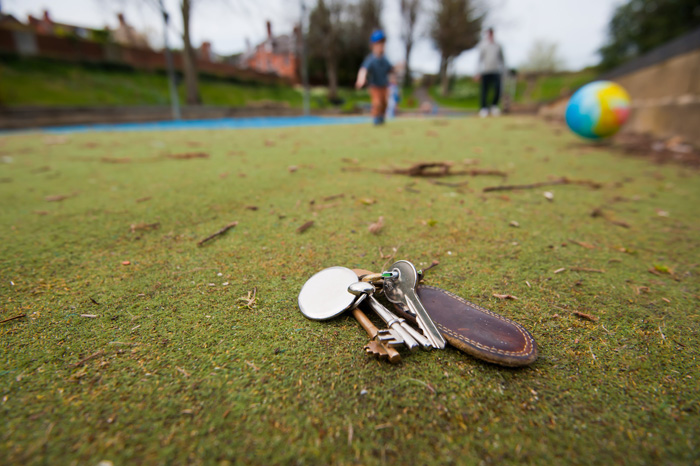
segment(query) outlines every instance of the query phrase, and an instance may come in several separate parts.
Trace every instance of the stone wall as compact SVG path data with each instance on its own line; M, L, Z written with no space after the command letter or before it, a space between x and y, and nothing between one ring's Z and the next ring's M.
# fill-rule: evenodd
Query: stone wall
M700 48L653 65L613 79L628 91L632 99L632 112L624 130L640 133L649 133L656 137L665 138L679 136L696 147L700 147Z

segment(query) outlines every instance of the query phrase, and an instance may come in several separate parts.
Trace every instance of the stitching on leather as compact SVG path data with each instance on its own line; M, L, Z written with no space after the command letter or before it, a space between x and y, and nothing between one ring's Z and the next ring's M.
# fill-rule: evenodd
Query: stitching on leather
M531 335L527 332L518 324L513 321L470 302L454 294L443 289L427 285L421 285L421 287L428 288L445 294L467 305L471 306L484 313L492 316L502 321L513 325L518 330L525 340L526 344L523 350L519 351L508 351L489 346L470 339L437 322L435 323L442 331L459 340L483 350L487 350L491 352L508 356L522 356L531 354L534 346L534 341Z

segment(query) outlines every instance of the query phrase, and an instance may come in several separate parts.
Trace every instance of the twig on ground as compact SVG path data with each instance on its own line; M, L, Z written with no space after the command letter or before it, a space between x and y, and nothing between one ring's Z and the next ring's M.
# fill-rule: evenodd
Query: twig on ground
M584 272L601 273L605 273L605 271L601 269L597 269L581 267L570 267L569 270L574 271Z
M417 183L413 182L405 186L404 189L408 192L419 194L421 191L413 187Z
M20 314L0 321L0 324L12 321L17 319L26 317L26 314Z
M493 296L499 299L510 300L518 300L520 299L515 296L510 294L501 294L493 293Z
M610 218L601 208L595 208L591 213L591 217L596 218L600 217L612 224L618 226L625 228L631 228L630 224L624 221Z
M315 221L311 220L298 227L297 229L297 233L302 233L309 229L309 228L313 226L314 222Z
M105 156L100 159L102 162L107 163L118 164L131 163L132 159L129 157L109 157Z
M190 153L171 154L167 154L166 157L171 159L182 160L206 158L209 158L209 154L202 152L188 152Z
M574 315L580 318L594 322L598 321L598 317L589 314L578 311L572 311Z
M559 185L567 185L571 184L588 186L594 189L598 189L602 187L602 184L591 180L574 180L564 177L555 180L521 185L506 185L487 187L483 189L483 192L487 192L511 190L532 189L548 186Z
M104 354L104 350L100 350L90 355L75 363L71 364L71 366L76 367L78 367L82 365L90 360L100 356Z
M586 242L574 240L568 240L571 242L587 249L595 249L595 246L592 244Z
M431 264L427 267L422 269L421 271L422 275L425 275L425 271L426 272L433 268L438 266L440 264L439 261L435 260L433 260Z
M436 185L451 187L457 188L467 186L470 182L466 181L455 183L444 182L439 180L430 180L430 183Z
M139 223L131 224L130 226L130 230L133 234L134 233L138 231L146 231L159 229L160 225L160 223L159 222L153 223L147 223L141 222Z
M230 223L218 231L207 237L201 240L197 243L198 246L202 246L205 243L225 233L229 230L237 226L238 222L234 221L234 222Z
M507 173L503 171L494 169L477 169L452 171L453 162L418 162L406 168L380 169L367 169L360 167L343 167L342 171L372 171L376 173L391 175L403 175L413 177L426 177L430 178L452 176L477 176L481 175L507 177Z

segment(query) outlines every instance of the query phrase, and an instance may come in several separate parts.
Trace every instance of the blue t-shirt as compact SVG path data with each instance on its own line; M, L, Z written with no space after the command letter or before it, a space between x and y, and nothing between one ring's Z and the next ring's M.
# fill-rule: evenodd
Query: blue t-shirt
M389 61L388 61L384 55L378 57L373 54L369 54L363 62L361 67L367 69L367 82L369 86L387 87L389 83L389 75L393 68Z

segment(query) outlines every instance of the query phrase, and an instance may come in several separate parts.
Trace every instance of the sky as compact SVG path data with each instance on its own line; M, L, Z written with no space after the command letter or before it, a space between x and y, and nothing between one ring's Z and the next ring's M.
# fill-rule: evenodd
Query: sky
M596 52L605 41L607 26L616 6L625 2L620 0L482 0L489 10L485 25L495 28L496 40L502 45L508 66L518 68L526 61L531 46L538 39L557 43L560 56L566 69L576 70L599 62ZM266 37L266 20L271 20L274 34L289 33L299 20L301 13L300 0L192 0L194 5L192 16L192 35L195 46L206 40L212 42L214 51L222 55L245 51L247 40L254 45ZM128 22L148 34L153 46L161 47L163 43L161 18L154 6L158 0L0 0L4 13L15 14L20 20L26 20L27 15L41 16L44 9L48 9L55 21L97 28L117 26L117 12L124 12ZM428 37L427 24L434 0L424 0L423 20L419 26L420 36L411 55L411 65L414 70L429 73L437 72L439 65L439 54ZM395 63L403 61L403 45L400 38L399 0L384 0L382 19L388 38L386 56ZM180 34L182 29L177 0L163 0L172 18L169 38L171 45L181 46ZM476 51L472 50L462 54L454 63L454 70L459 74L471 74L476 71L477 61ZM310 9L316 0L305 0Z

